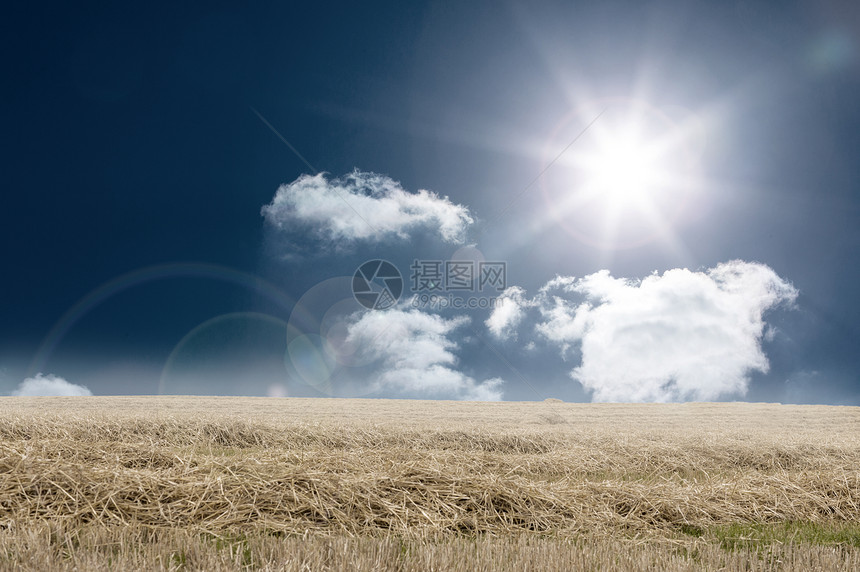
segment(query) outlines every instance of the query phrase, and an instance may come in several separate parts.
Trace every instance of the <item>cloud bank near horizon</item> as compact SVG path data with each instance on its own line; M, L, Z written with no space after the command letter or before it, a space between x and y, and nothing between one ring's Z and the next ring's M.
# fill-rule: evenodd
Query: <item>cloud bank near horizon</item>
M412 233L422 230L437 234L444 241L450 243L463 243L467 230L474 220L466 206L452 203L447 196L440 196L432 191L420 190L414 193L404 190L400 184L387 176L356 170L339 178L327 178L324 172L313 176L303 175L291 183L279 187L271 203L263 207L261 213L268 224L282 233L303 236L310 235L328 245L342 246L359 241L377 243L392 238L408 238Z
M502 379L494 378L479 382L456 369L458 344L451 339L451 333L469 322L468 316L457 316L449 319L415 309L409 310L394 309L383 311L373 311L357 314L348 328L346 344L359 349L365 359L369 360L377 367L371 390L392 392L401 395L431 398L453 398L466 400L497 401L502 399Z
M580 278L559 276L544 285L533 299L527 299L521 289L508 289L503 295L505 301L496 308L485 323L492 335L501 340L513 340L528 313L535 314L531 327L536 336L557 348L564 359L575 349L581 353L581 363L570 371L570 376L592 394L592 401L615 401L662 402L696 400L712 400L731 395L746 395L751 372L768 372L769 364L761 346L765 331L764 313L781 304L794 304L798 291L766 265L741 261L729 261L702 272L674 269L639 280L612 277L607 269Z
M92 392L87 387L71 383L62 378L51 374L45 375L39 372L36 376L25 379L19 385L11 394L14 396L91 396Z

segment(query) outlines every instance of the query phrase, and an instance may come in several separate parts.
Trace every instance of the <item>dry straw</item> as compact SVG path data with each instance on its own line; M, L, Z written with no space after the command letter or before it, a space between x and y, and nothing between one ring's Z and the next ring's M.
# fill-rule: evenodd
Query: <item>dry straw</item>
M690 543L680 532L734 523L808 522L830 524L860 523L860 412L855 408L811 408L739 404L672 406L588 406L553 403L480 405L430 402L152 398L87 400L0 400L0 543L8 551L32 533L50 536L47 546L56 548L58 536L90 531L87 538L128 542L128 535L153 534L152 546L166 542L164 534L185 534L184 544L195 547L203 534L216 538L311 538L314 546L348 537L365 554L368 537L411 544L422 558L445 558L437 545L479 538L506 551L526 537L570 547L586 537L596 554L619 542L660 546ZM280 551L263 542L258 550Z

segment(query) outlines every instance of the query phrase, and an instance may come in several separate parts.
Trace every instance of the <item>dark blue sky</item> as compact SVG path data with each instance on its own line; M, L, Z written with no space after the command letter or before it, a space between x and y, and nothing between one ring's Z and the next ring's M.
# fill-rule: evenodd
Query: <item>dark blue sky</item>
M507 261L509 285L519 285L531 296L556 275L582 277L606 268L616 277L641 278L675 268L704 270L734 259L764 264L799 291L793 308L777 307L764 315L773 331L760 342L770 370L749 372L748 400L860 403L859 301L860 113L860 9L846 2L731 2L317 3L311 8L263 1L247 8L225 3L14 7L2 19L4 86L0 94L4 176L0 220L3 251L0 312L0 392L8 392L37 371L54 374L104 395L167 392L264 394L275 383L292 395L318 395L283 364L282 322L289 321L291 305L324 279L351 274L364 259L388 258L406 272L412 258L449 258L456 247L424 235L318 251L310 235L300 257L284 259L286 242L265 225L261 212L279 188L311 170L251 111L255 108L317 169L339 177L355 169L388 175L410 193L426 188L468 207L476 222L469 236L488 260ZM653 240L632 248L594 247L552 216L545 190L565 176L562 163L551 167L539 185L527 185L592 117L583 111L623 105L640 101L685 123L695 119L705 126L696 140L700 192L671 228L675 249ZM580 353L555 361L531 357L512 342L493 342L482 326L488 313L467 312L472 321L454 342L458 370L474 379L503 378L505 399L590 398L569 375ZM215 318L215 325L189 343L181 368L199 369L197 381L164 388L166 372L188 332ZM231 347L231 379L219 379L203 362Z

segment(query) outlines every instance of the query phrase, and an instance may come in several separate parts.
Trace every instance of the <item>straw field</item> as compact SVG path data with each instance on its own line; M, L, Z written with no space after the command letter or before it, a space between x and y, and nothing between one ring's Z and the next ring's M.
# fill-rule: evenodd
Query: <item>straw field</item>
M161 397L1 398L0 403L0 569L227 570L246 568L276 570L722 570L803 570L860 569L860 408L735 403L659 405L446 402L438 401Z

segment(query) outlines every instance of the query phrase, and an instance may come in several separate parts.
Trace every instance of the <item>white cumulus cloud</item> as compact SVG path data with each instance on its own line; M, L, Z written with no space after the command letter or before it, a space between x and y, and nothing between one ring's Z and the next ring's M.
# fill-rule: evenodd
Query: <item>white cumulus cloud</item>
M797 290L766 265L733 260L702 272L674 269L639 280L614 278L607 269L581 278L558 277L545 285L531 302L538 307L539 318L534 327L539 337L558 347L565 358L573 346L581 351L581 363L571 371L571 376L591 392L594 401L657 401L712 400L725 396L746 394L751 372L766 372L770 366L760 344L766 331L764 313L781 303L792 304L797 296Z
M88 396L92 395L91 391L84 386L71 383L60 377L51 374L45 375L39 373L34 377L28 378L21 382L17 388L12 392L12 396Z
M359 314L356 320L350 324L346 340L347 344L356 347L377 365L373 390L390 390L396 393L426 397L450 397L469 400L493 401L502 399L502 379L494 378L479 382L455 369L457 359L454 353L459 347L448 337L452 332L469 321L468 317L463 316L447 319L414 309L409 311L394 309L385 311L373 311Z
M422 228L436 232L446 242L456 243L464 240L467 228L474 222L467 207L453 203L447 198L425 189L412 193L404 190L399 183L383 175L357 170L343 177L327 179L323 173L314 176L304 175L291 183L279 187L271 203L261 209L266 221L280 231L299 234L309 231L319 239L340 245L356 241L378 242L390 237L407 238L411 232Z
M534 304L525 298L526 292L522 287L513 286L506 289L497 299L490 316L484 323L492 334L498 339L517 339L516 330L525 316L526 309Z

